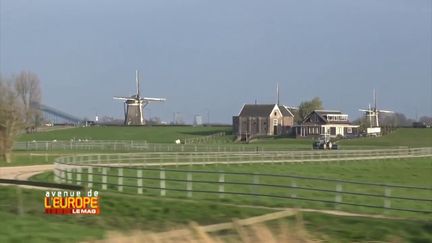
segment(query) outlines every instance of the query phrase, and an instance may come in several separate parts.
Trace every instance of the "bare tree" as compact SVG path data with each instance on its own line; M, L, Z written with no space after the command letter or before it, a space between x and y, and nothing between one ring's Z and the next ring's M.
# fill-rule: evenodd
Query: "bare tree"
M41 113L36 107L41 101L41 96L40 83L39 79L36 74L29 71L21 71L15 78L15 89L18 96L23 105L24 117L24 121L25 127L27 132L30 132L40 125L41 119Z
M9 163L11 162L11 153L15 139L22 130L24 126L24 119L23 106L19 100L18 95L16 91L11 83L5 80L0 77L0 157L4 160Z

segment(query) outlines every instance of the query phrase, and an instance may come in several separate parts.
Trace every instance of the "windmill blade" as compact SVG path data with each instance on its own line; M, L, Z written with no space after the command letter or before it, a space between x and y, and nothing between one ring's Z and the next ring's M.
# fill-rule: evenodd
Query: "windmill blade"
M136 100L130 97L113 97L113 99L122 100L126 100L124 101L129 100Z
M359 109L359 111L366 112L373 112L371 110L361 109Z
M140 96L140 89L139 76L139 72L140 71L136 70L136 86L137 92L136 94L139 99Z
M396 113L394 111L382 110L377 110L381 113Z
M373 95L374 105L374 110L377 110L377 106L376 91L374 87L373 91Z
M166 99L164 98L156 98L144 97L139 100L150 101L166 101Z

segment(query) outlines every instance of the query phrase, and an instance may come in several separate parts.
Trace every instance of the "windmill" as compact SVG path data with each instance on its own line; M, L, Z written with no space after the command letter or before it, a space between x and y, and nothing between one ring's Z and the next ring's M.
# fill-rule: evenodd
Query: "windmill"
M136 94L129 97L112 97L115 99L124 101L124 114L125 118L124 123L126 125L145 125L144 115L143 112L143 108L151 102L155 102L156 101L161 102L167 100L164 98L155 98L141 97L140 92L139 72L136 69Z
M381 110L377 109L377 104L375 88L373 91L373 97L374 107L371 107L370 103L367 109L359 109L359 111L365 112L366 117L369 121L369 128L367 128L367 135L378 136L381 134L381 129L379 125L379 114L382 113L394 113L393 111L383 110Z

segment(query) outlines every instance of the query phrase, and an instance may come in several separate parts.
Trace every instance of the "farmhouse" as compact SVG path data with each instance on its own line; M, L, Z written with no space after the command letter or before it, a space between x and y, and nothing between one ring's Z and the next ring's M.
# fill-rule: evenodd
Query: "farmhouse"
M341 111L329 110L315 110L305 117L305 118L300 125L295 126L295 131L296 137L303 137L318 136L324 134L328 134L332 137L340 136L345 137L356 136L359 131L359 125L353 125L349 122L347 114L343 114Z
M274 104L245 104L238 115L233 117L233 132L237 139L249 141L250 138L261 136L270 136L287 134L289 130L293 125L293 120L294 116L290 110L285 106Z

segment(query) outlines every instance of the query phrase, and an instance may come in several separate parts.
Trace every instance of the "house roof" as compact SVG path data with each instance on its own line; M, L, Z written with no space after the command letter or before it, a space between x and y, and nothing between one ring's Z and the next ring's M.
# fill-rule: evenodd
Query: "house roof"
M293 113L285 106L281 105L279 105L279 108L283 116L290 116L294 117Z
M350 124L350 122L348 120L344 121L328 121L327 119L327 115L347 115L340 111L334 110L315 110L310 113L310 114L306 116L302 123L303 124L313 124L316 122L312 122L308 121L310 118L314 113L318 115L318 116L324 124Z
M340 111L334 110L316 110L313 112L315 112L321 115L334 114L344 114Z
M245 104L242 109L239 115L240 116L251 117L249 116L262 117L266 117L270 115L273 110L275 106L274 104Z

